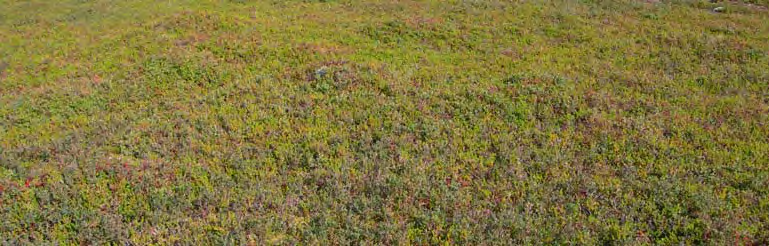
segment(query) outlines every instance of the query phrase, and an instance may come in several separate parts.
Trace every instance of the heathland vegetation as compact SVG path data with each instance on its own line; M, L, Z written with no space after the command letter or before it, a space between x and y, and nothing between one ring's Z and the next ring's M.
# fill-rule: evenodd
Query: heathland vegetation
M231 1L0 0L0 244L267 244L586 244L693 244L766 245L769 241L769 13L766 1L492 0L423 0Z

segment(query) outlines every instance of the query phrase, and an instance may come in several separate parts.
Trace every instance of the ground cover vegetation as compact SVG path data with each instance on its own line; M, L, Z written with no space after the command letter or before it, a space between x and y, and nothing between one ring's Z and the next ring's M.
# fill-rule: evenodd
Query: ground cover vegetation
M7 244L370 244L605 244L709 244L766 245L769 240L769 16L767 1L620 1L567 0L547 1L458 0L441 1L309 0L222 1L0 0L0 243Z

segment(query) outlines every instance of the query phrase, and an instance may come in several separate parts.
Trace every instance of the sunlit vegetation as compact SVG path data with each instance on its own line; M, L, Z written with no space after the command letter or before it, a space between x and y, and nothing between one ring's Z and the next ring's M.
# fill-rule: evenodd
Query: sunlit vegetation
M124 245L293 244L477 245L500 244L662 244L769 245L769 13L766 1L604 1L582 0L534 1L483 0L417 1L350 0L228 1L0 0L0 244Z

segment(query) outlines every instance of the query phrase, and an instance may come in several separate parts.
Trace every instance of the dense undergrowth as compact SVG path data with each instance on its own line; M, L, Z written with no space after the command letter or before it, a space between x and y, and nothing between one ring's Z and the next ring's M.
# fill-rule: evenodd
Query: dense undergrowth
M0 242L5 244L42 243L85 244L375 244L711 244L766 245L769 241L769 18L766 1L470 1L215 1L5 0L0 3Z

